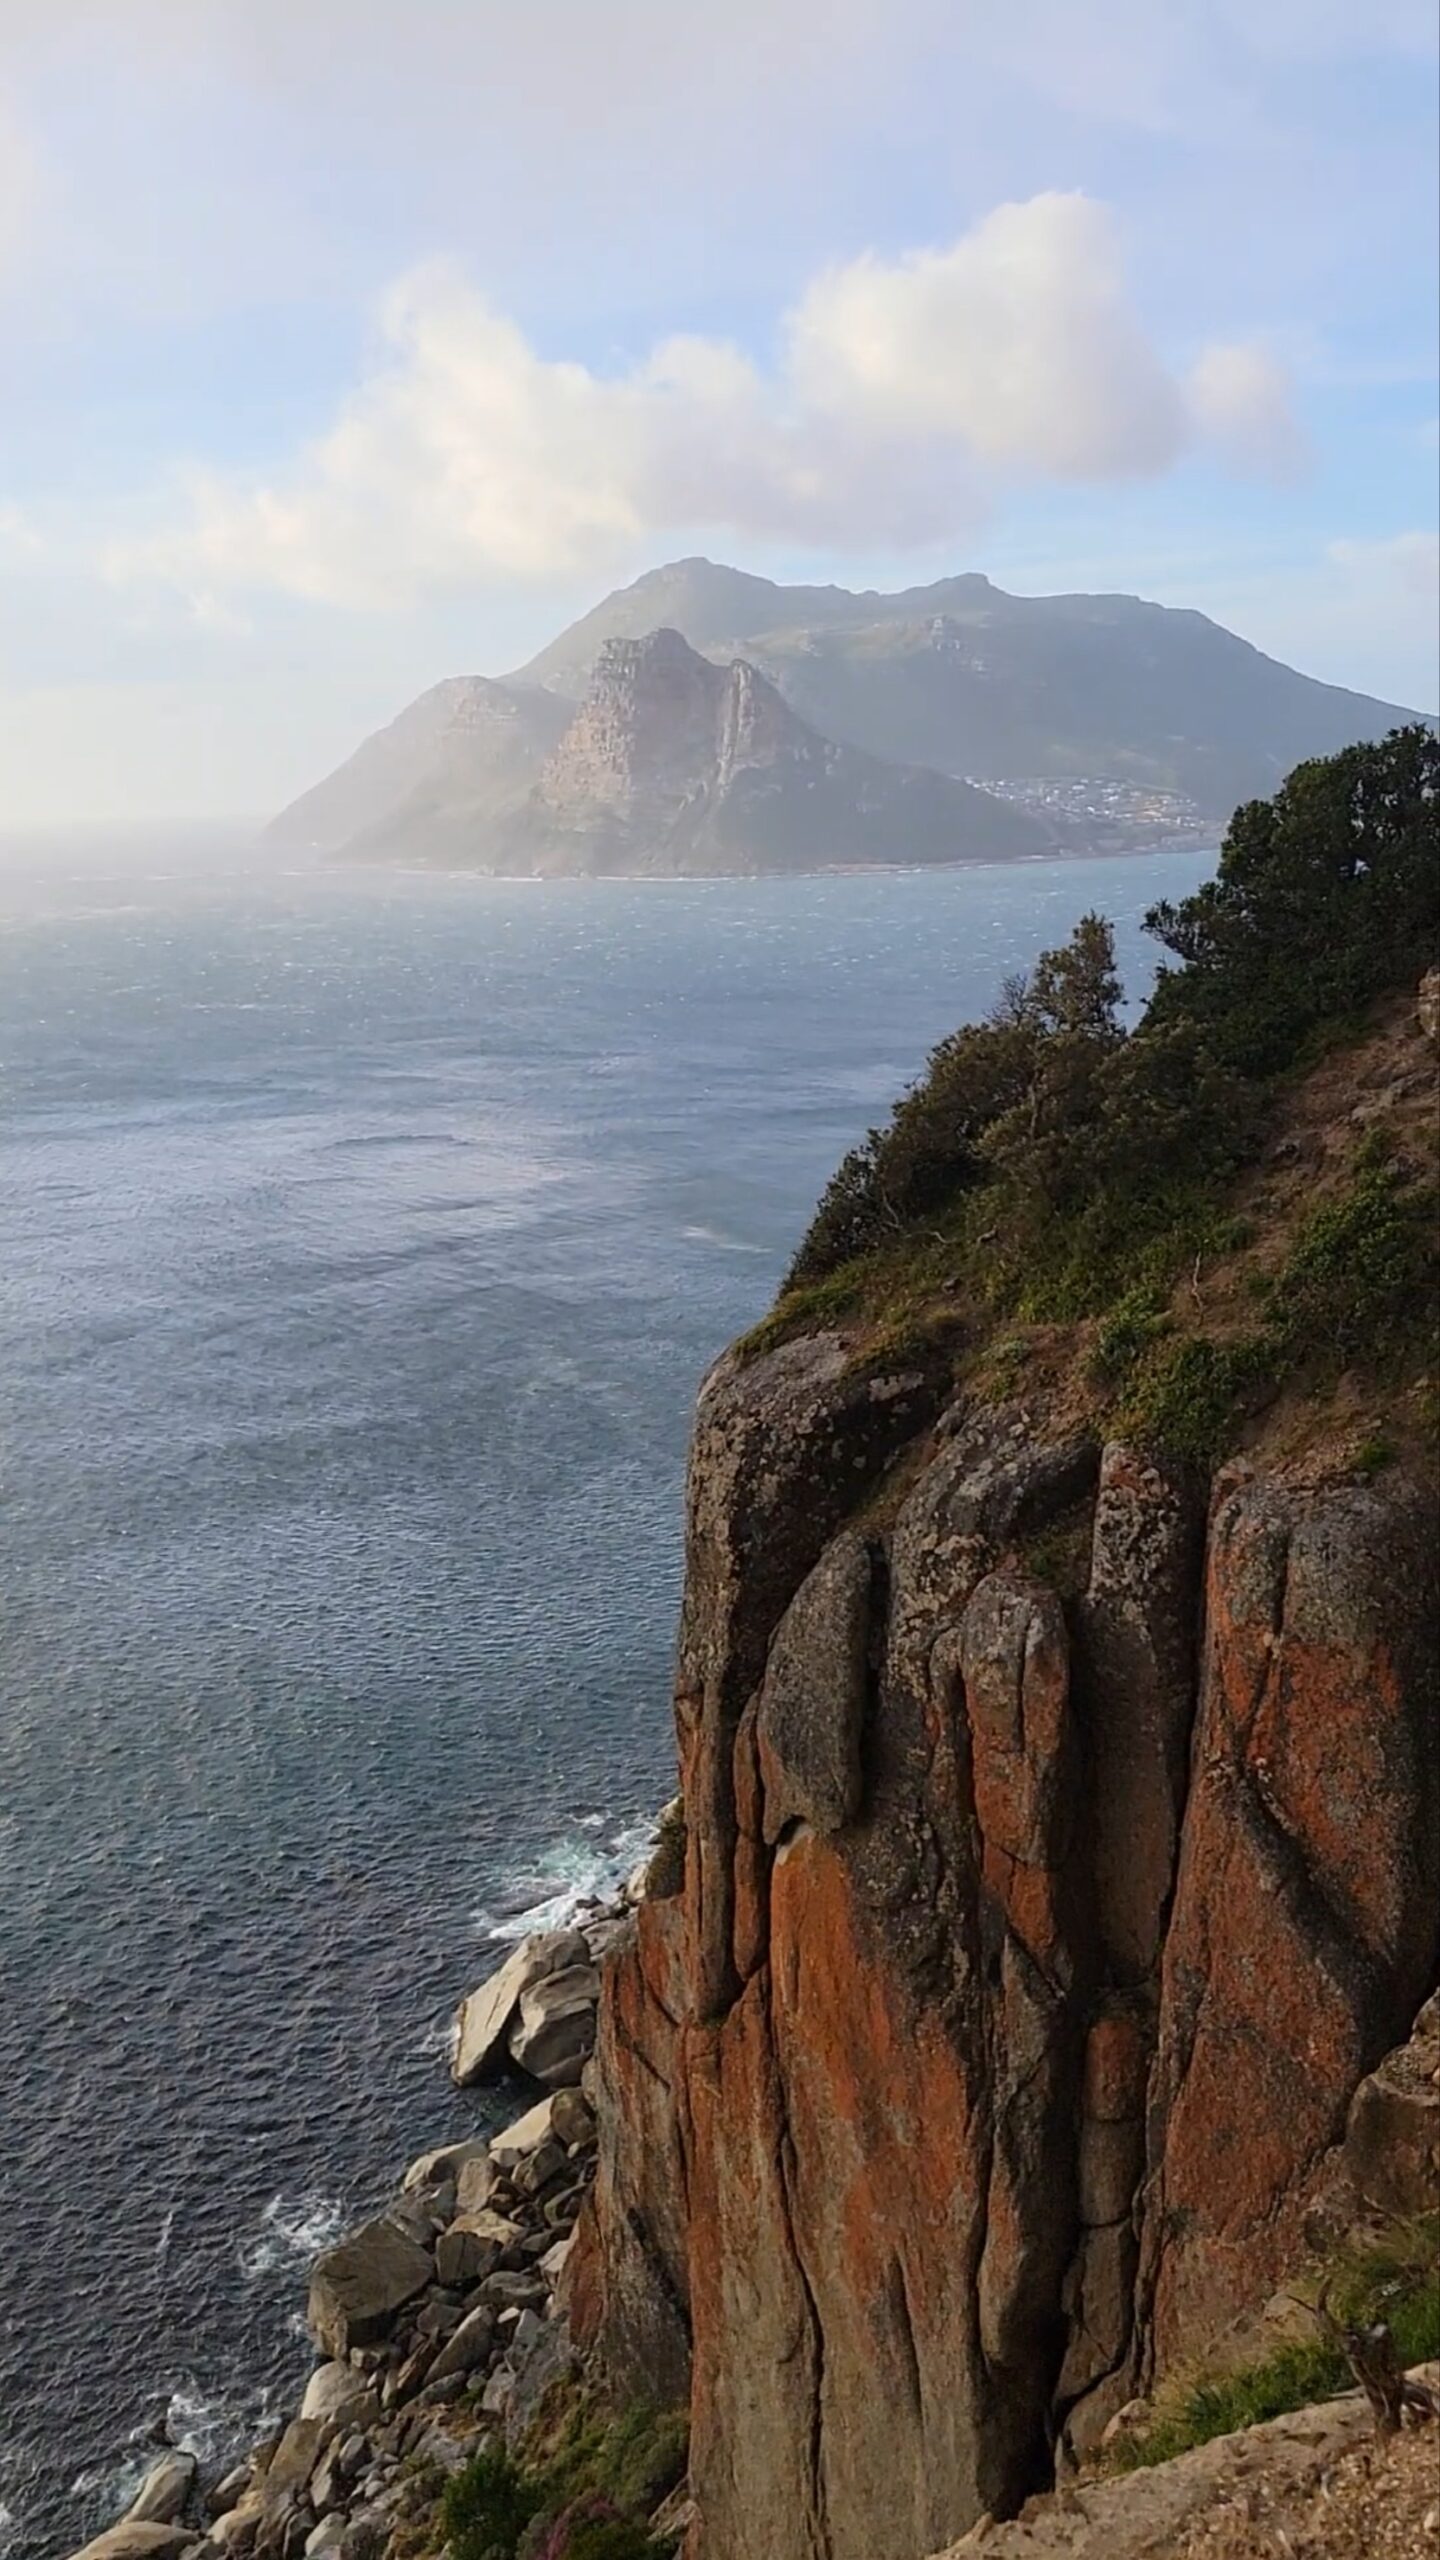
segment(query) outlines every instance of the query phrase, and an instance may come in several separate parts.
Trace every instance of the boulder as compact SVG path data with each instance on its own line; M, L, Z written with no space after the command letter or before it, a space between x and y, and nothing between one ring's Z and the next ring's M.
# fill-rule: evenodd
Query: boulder
M199 2464L191 2453L177 2451L167 2453L151 2469L127 2512L127 2521L169 2524L180 2518L196 2482Z
M1350 2107L1344 2143L1345 2163L1355 2186L1368 2205L1385 2214L1406 2219L1440 2209L1440 1996L1439 1992L1422 2007L1409 2040L1391 2052L1359 2086Z
M407 2194L458 2181L467 2167L475 2160L484 2160L488 2155L488 2147L482 2140L465 2140L438 2147L422 2154L407 2167L401 2189Z
M388 2334L402 2308L431 2282L435 2265L429 2252L383 2217L357 2230L317 2260L311 2278L307 2317L312 2334L329 2355L339 2360L356 2348L372 2346Z
M552 2138L554 2099L548 2096L492 2139L489 2152L497 2170L508 2174L541 2145Z
M552 2287L558 2283L571 2252L575 2236L573 2230L554 2242L536 2261L539 2271Z
M533 1934L522 1941L502 1966L461 2003L457 2021L457 2042L451 2070L458 2085L467 2085L504 2068L506 2039L523 1995L546 1976L589 1961L589 1951L583 1936L575 1929Z
M278 2505L288 2494L305 2490L330 2430L330 2421L320 2418L296 2417L285 2429L265 2475L263 2493L267 2506Z
M192 2549L197 2541L193 2530L167 2523L126 2519L87 2544L73 2556L73 2560L169 2560L169 2555Z
M209 2529L208 2542L238 2560L254 2546L263 2510L258 2494L248 2496L216 2520Z
M597 2137L595 2113L588 2100L577 2087L556 2092L551 2109L551 2131L553 2139L570 2151L583 2151L593 2147Z
M348 2534L347 2522L342 2516L336 2514L325 2518L309 2533L304 2544L305 2560L320 2560L320 2555L337 2550L346 2542Z
M516 2246L522 2237L520 2225L503 2216L487 2210L458 2219L442 2234L437 2245L437 2268L442 2284L461 2286L473 2284L492 2273L508 2250Z
M461 2168L456 2185L456 2209L462 2216L484 2210L491 2202L499 2181L499 2173L488 2148L484 2145L476 2156L466 2161Z
M513 2174L513 2182L517 2195L524 2199L534 2199L556 2179L565 2176L569 2168L568 2154L560 2143L550 2140L538 2146L525 2160L518 2164Z
M442 2347L431 2369L431 2382L443 2381L452 2376L467 2376L485 2360L493 2340L495 2327L494 2314L488 2305L482 2304L465 2316Z
M558 2088L577 2085L585 2062L594 2046L601 1977L588 1961L563 1968L531 1984L520 1998L518 2016L509 2033L509 2052L516 2066L548 2087Z
M346 2430L373 2424L378 2416L378 2401L372 2386L347 2362L332 2361L319 2365L309 2377L298 2413L302 2419L322 2419Z
M508 2350L514 2373L505 2396L504 2416L507 2441L513 2451L526 2436L555 2385L567 2379L575 2371L575 2357L564 2323L521 2320Z

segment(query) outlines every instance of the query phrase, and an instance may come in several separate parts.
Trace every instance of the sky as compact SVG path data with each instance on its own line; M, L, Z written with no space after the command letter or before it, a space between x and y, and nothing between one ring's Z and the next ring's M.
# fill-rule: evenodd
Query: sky
M606 590L664 559L700 551L770 575L883 587L975 567L1019 592L1113 588L1202 609L1307 672L1427 710L1437 704L1436 52L1432 0L586 0L0 0L0 828L267 815L440 676L511 669Z

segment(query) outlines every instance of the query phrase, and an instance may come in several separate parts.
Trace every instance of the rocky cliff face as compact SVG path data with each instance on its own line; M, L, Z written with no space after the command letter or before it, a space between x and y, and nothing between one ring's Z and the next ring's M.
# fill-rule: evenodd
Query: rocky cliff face
M542 872L761 872L849 863L949 861L1038 850L1047 839L1036 821L1008 804L947 777L888 763L823 737L794 716L775 687L744 661L718 667L667 628L640 637L612 639L600 651L588 692L528 797L498 841L501 867Z
M683 1886L648 1899L607 1972L599 2047L601 2164L570 2275L572 2319L622 2384L692 2401L693 2560L913 2560L1047 2479L1060 2435L1088 2446L1115 2407L1280 2276L1360 2078L1403 2038L1436 1972L1440 1841L1433 1689L1435 1573L1428 1498L1398 1467L1371 1484L1233 1467L1209 1488L1130 1449L1057 1432L1023 1408L949 1404L921 1370L855 1369L837 1338L820 1336L714 1370L698 1407L675 1714L689 1832Z

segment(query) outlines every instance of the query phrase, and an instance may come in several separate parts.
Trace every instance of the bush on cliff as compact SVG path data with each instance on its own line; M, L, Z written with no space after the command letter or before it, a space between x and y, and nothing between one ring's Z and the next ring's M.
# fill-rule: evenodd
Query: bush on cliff
M1274 799L1236 812L1213 883L1146 919L1180 963L1164 971L1137 1027L1122 1027L1110 927L1092 914L1024 980L1010 982L990 1017L938 1045L925 1077L842 1164L824 1196L773 1314L748 1340L752 1354L795 1331L859 1321L867 1352L978 1353L999 1318L1010 1320L975 1372L986 1393L1010 1392L1037 1339L1013 1328L1085 1327L1077 1365L1112 1422L1188 1458L1212 1458L1241 1419L1270 1405L1290 1377L1355 1365L1375 1379L1423 1356L1410 1303L1433 1277L1433 1197L1404 1156L1388 1169L1340 1124L1327 1143L1330 1186L1278 1271L1273 1231L1259 1240L1231 1194L1273 1134L1276 1113L1331 1047L1374 1036L1377 1002L1413 988L1437 944L1439 743L1419 727L1295 771ZM1198 1280L1227 1262L1254 1305L1212 1310Z
M445 2539L454 2560L515 2560L520 2538L542 2508L542 2496L534 2481L528 2480L504 2450L498 2446L485 2448L446 2485L441 2502L441 2518Z
M1084 917L1067 947L1044 954L1028 980L1011 981L991 1015L937 1045L922 1080L839 1166L788 1274L786 1291L810 1290L856 1260L926 1233L987 1247L993 1294L1040 1316L1095 1312L1113 1297L1125 1261L1146 1238L1179 1234L1250 1151L1271 1080L1378 996L1414 981L1437 948L1437 806L1440 742L1420 725L1296 768L1272 801L1246 804L1230 822L1215 879L1185 901L1152 908L1146 924L1182 965L1164 970L1137 1029L1123 1032L1111 929L1098 915Z

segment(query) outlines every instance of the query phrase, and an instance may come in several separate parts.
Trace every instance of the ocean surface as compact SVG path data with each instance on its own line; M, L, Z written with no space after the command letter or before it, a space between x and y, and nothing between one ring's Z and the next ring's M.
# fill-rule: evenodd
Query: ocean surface
M519 2102L454 2094L444 2064L451 2006L517 1933L619 1878L673 1780L666 1691L681 1560L681 1481L690 1400L707 1360L763 1311L826 1175L951 1029L1092 904L1114 917L1131 986L1154 965L1140 915L1211 868L1201 854L759 883L517 884L332 869L244 870L189 848L0 861L0 2552L53 2560L118 2512L156 2419L211 2458L244 2445L302 2373L305 2264L421 2150Z

